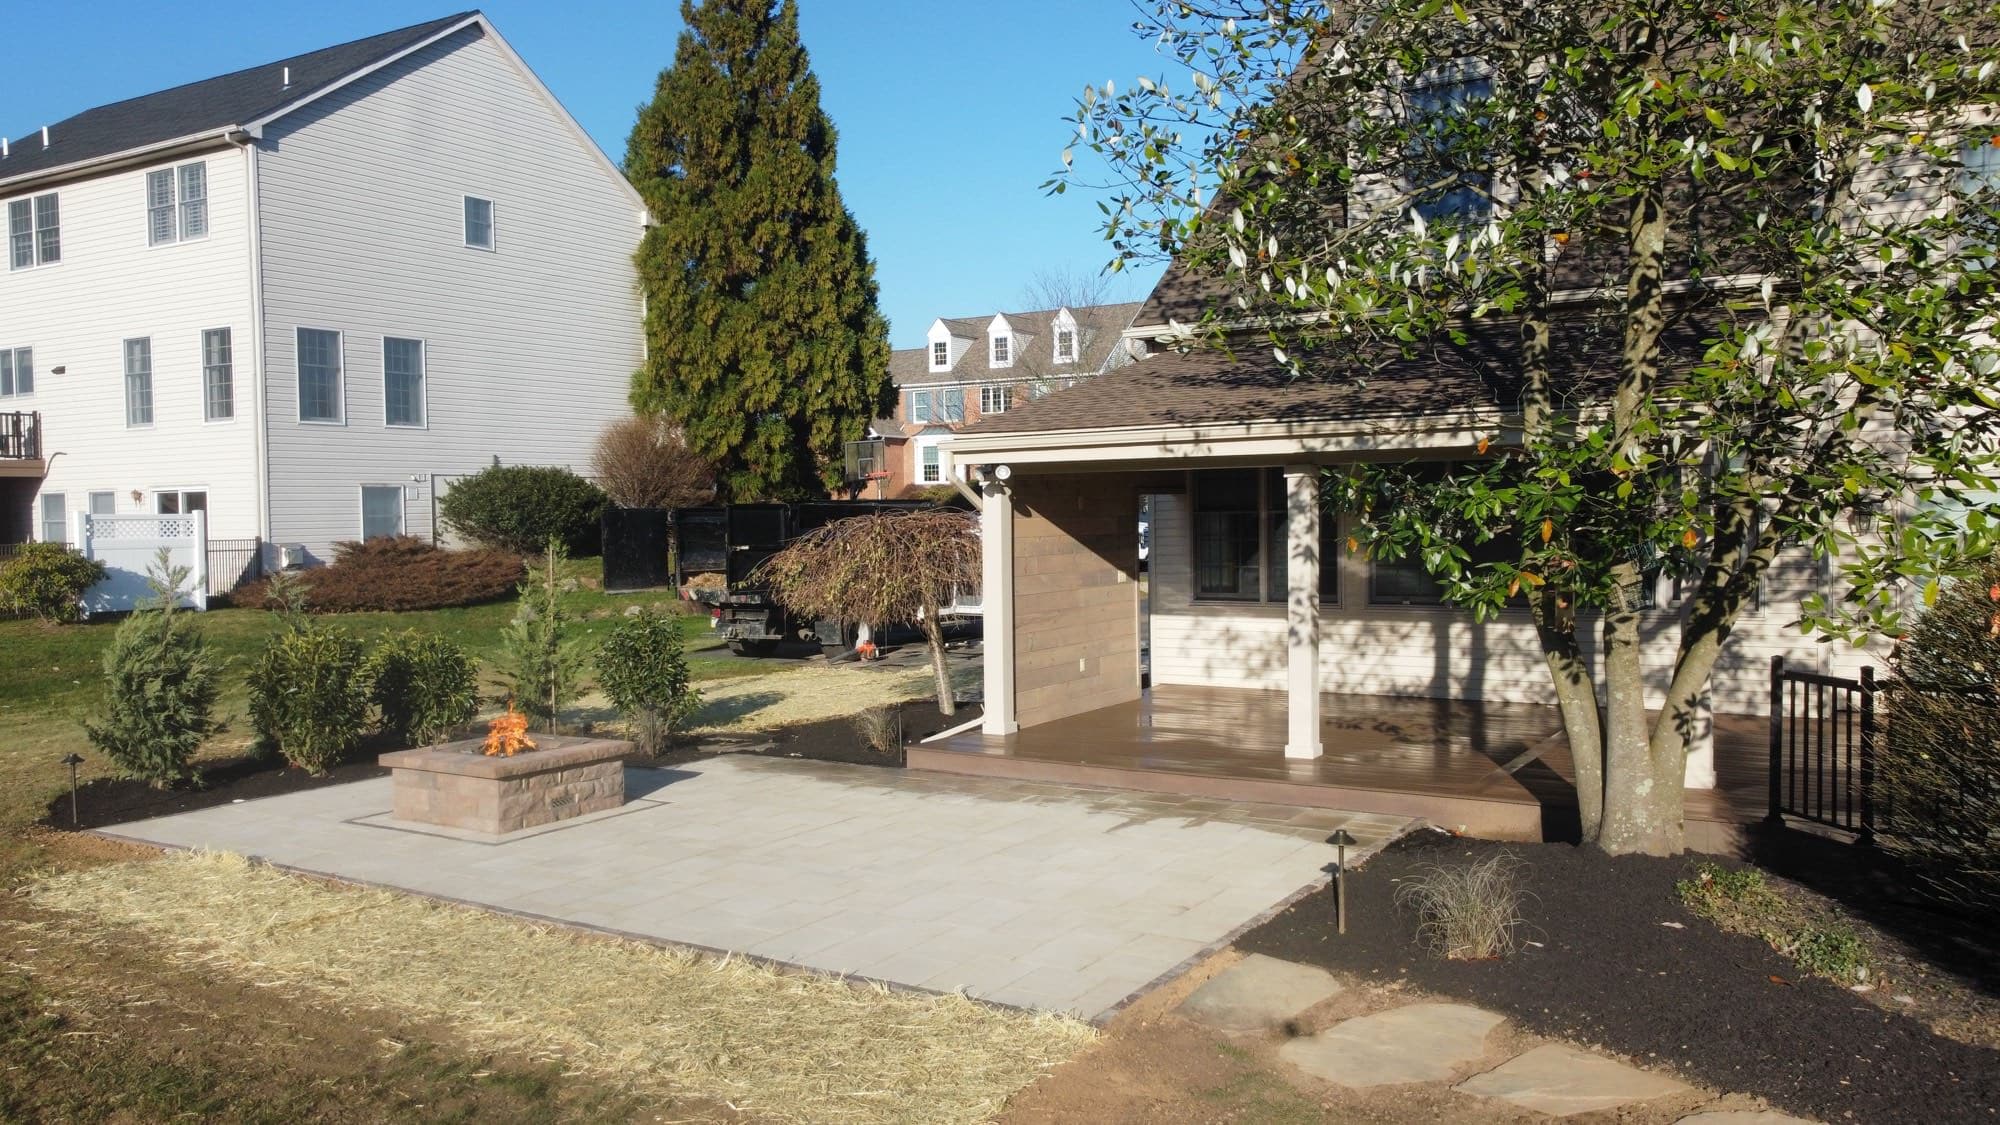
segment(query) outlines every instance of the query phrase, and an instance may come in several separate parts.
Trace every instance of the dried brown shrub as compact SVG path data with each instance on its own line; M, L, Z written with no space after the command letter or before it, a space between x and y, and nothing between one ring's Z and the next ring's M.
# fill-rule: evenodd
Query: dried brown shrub
M399 536L336 544L331 564L299 573L311 612L410 611L456 607L501 600L512 593L523 572L521 558L511 552L487 549L446 551L415 537ZM253 608L265 605L272 579L264 578L238 588L234 596L236 604Z
M600 435L592 458L592 471L599 486L620 506L631 508L684 508L708 503L716 495L713 468L688 448L678 430L661 420L634 416L613 422Z

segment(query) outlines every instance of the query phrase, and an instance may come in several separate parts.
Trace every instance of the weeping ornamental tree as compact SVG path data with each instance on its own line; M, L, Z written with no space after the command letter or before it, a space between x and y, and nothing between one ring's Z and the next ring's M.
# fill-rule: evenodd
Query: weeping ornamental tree
M646 299L647 359L633 381L632 402L639 413L672 417L694 453L715 467L723 499L740 501L822 495L840 483L842 444L862 437L868 421L883 409L888 355L887 326L877 308L877 288L863 233L845 207L834 180L835 130L819 104L819 87L799 39L796 3L786 0L774 12L771 0L684 0L676 62L660 75L653 101L642 107L628 144L626 172L654 216L635 257Z
M1106 192L1114 264L1167 253L1218 296L1203 323L1176 326L1181 345L1266 349L1298 379L1366 380L1381 365L1435 355L1473 363L1515 403L1468 459L1447 466L1373 465L1336 476L1335 499L1361 523L1348 549L1422 560L1450 601L1483 619L1526 601L1574 755L1585 836L1613 853L1680 851L1683 773L1714 666L1742 610L1781 553L1803 550L1835 563L1842 594L1800 606L1802 628L1851 640L1901 633L1911 601L1935 599L1940 578L1965 572L1991 531L1996 442L1993 247L2000 244L1995 18L1987 3L1610 0L1596 4L1399 0L1348 6L1290 0L1147 3L1139 26L1192 75L1087 91L1054 191L1085 185ZM1682 580L1678 643L1658 715L1649 713L1640 657L1643 589L1662 570ZM1109 176L1075 171L1078 150L1100 156Z
M767 583L779 602L800 615L880 627L898 625L917 626L926 638L932 659L939 709L945 716L956 713L940 616L961 591L977 590L981 579L981 540L976 518L961 510L936 508L857 516L835 521L802 536L761 564L754 581Z

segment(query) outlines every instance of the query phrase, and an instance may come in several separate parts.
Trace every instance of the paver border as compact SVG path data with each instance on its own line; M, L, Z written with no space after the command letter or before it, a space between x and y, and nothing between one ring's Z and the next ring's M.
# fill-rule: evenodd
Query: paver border
M245 857L249 862L285 873L340 885L395 892L440 903L479 910L556 928L581 936L598 936L630 941L657 948L689 951L717 957L742 959L779 971L795 972L914 994L940 996L957 994L995 1009L1046 1014L1046 1010L993 1000L958 990L940 990L854 973L818 968L763 955L627 931L368 880L360 879L279 863L254 854ZM1104 1027L1135 1003L1182 976L1241 937L1332 882L1331 861L1320 874L1094 1015L1075 1014L1071 1017L1094 1027ZM200 851L194 847L123 836L108 827L83 830L83 834L166 853ZM1384 839L1376 851L1429 824L1423 818L1412 818ZM1087 791L1122 792L1112 787L1050 783L1058 787ZM248 804L297 794L281 793L242 802ZM630 767L675 772L679 766ZM343 784L386 779L369 778ZM699 776L691 771L679 771L690 776Z

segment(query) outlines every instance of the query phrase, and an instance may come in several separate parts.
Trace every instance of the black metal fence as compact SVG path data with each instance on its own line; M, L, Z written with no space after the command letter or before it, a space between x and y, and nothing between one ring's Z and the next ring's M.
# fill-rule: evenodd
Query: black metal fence
M42 458L41 441L41 420L38 412L0 412L0 458L20 460L38 460Z
M244 539L209 539L207 546L206 566L207 576L206 584L208 596L214 597L228 594L244 583L262 576L262 543L259 538Z
M1875 791L1878 741L1877 688L1873 667L1863 667L1857 680L1788 668L1783 657L1773 657L1771 675L1769 814L1773 820L1790 817L1856 833L1864 840L1872 839L1876 824Z

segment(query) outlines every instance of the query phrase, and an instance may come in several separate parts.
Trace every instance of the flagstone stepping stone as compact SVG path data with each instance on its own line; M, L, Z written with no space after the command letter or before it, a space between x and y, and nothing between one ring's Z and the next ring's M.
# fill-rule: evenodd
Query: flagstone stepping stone
M1353 1088L1447 1080L1484 1054L1487 1035L1505 1019L1499 1014L1460 1004L1419 1003L1346 1020L1316 1035L1294 1039L1281 1046L1279 1056L1310 1075Z
M1692 1088L1678 1081L1560 1044L1545 1044L1454 1087L1461 1092L1500 1099L1528 1109L1561 1116L1615 1107L1633 1102L1692 1092Z
M1183 1001L1179 1008L1185 1015L1210 1026L1226 1030L1255 1031L1280 1026L1313 1005L1341 991L1343 986L1324 969L1253 953L1214 976Z
M1673 1125L1821 1125L1807 1117L1793 1117L1788 1113L1779 1113L1774 1109L1711 1109L1706 1113L1691 1113Z

